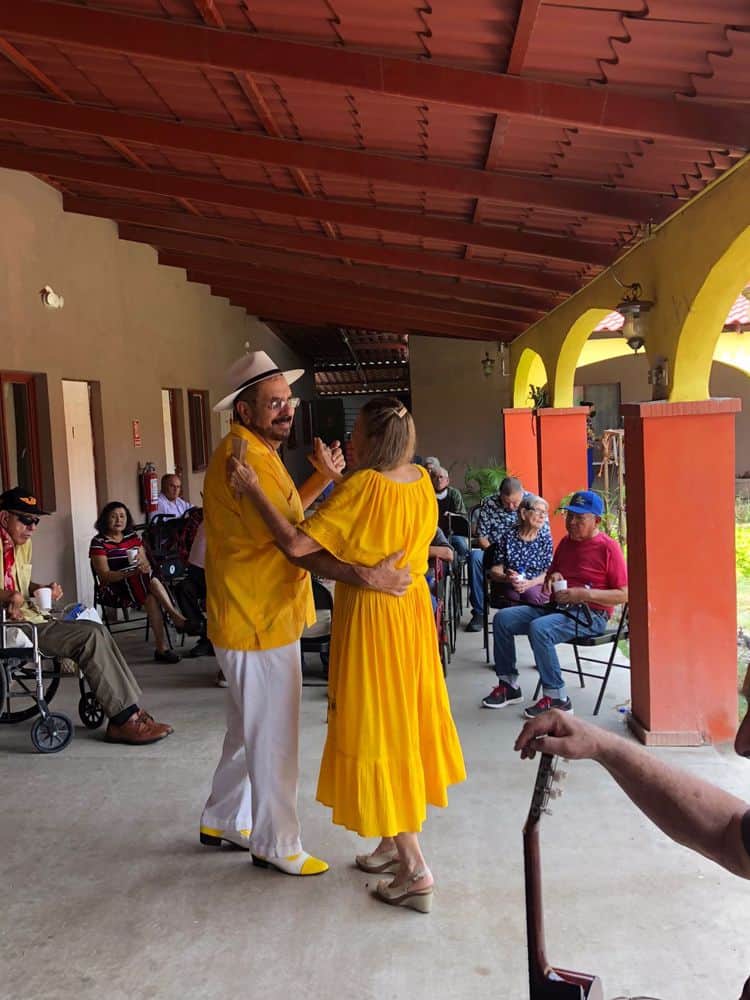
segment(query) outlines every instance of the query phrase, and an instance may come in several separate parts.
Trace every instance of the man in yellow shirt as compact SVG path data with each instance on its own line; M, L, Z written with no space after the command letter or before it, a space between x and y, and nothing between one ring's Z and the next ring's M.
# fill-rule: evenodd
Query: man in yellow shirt
M410 572L394 568L400 552L374 567L350 566L321 551L291 563L277 547L262 518L246 497L238 497L230 490L227 463L233 455L253 467L267 496L292 524L303 520L304 511L341 472L344 462L337 441L330 449L317 439L311 461L317 471L297 490L277 452L288 437L298 401L288 386L302 376L303 370L282 372L264 351L245 355L230 368L226 378L233 391L213 408L217 410L233 409L233 426L213 455L204 482L204 515L207 543L206 571L209 635L228 685L227 729L222 754L201 819L200 839L203 844L219 846L223 840L252 851L254 863L293 875L315 875L327 870L328 864L302 850L297 807L299 706L301 693L300 636L305 626L316 620L308 569L326 577L391 593L402 594L409 584Z

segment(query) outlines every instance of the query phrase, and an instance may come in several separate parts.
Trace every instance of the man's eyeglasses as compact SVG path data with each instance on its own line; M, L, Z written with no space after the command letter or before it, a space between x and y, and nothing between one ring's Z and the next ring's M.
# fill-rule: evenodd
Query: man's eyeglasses
M277 413L284 408L287 407L292 410L295 410L299 405L302 400L298 397L290 397L286 399L274 398L265 403L265 408L274 413Z
M39 524L40 518L36 516L17 513L14 513L14 515L23 525L28 527L35 526Z

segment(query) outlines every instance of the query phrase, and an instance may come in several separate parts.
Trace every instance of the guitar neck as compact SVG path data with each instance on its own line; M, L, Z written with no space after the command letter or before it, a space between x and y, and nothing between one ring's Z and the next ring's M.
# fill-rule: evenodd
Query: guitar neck
M555 758L548 754L542 754L529 812L523 833L527 940L530 1000L603 1000L603 991L599 978L585 973L578 973L551 967L546 956L543 909L540 834L540 819L552 795L551 784L555 777Z

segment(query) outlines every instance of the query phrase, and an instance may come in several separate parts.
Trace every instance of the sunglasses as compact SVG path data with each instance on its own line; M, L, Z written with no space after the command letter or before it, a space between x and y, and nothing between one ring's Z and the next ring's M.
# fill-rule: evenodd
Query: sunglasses
M40 521L40 517L36 516L17 513L14 513L14 516L25 526L29 527L38 525Z

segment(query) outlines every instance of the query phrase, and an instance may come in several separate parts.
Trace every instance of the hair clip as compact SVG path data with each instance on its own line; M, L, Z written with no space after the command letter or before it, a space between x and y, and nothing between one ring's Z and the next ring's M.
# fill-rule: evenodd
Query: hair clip
M395 414L401 419L408 413L407 408L402 404L399 408L394 410Z

